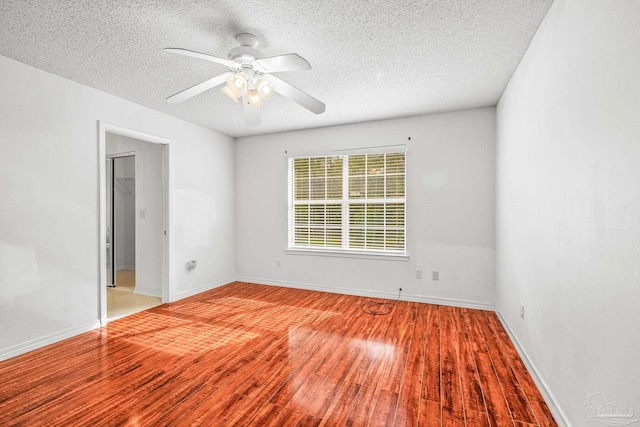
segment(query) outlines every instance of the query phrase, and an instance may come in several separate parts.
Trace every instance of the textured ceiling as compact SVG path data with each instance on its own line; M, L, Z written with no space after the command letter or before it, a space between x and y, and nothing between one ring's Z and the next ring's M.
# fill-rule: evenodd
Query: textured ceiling
M94 0L0 0L0 54L44 70L235 137L495 105L553 0L451 0L429 1L300 0L294 1L272 0L156 0L138 1ZM295 52L309 61L313 67L309 71L278 73L279 77L326 103L326 112L318 116L277 94L262 106L262 126L252 127L245 126L241 105L233 103L216 88L180 104L167 104L166 97L228 70L225 66L162 51L166 47L178 47L225 57L229 49L237 46L234 36L241 32L251 32L261 40L259 48L267 56Z

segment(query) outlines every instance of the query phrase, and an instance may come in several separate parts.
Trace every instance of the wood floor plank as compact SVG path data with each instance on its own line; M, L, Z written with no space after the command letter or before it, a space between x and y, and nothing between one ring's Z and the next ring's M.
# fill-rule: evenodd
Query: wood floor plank
M459 325L456 319L457 317L452 307L441 307L440 311L441 327L442 332L441 339L441 395L440 400L442 408L442 426L465 426L464 409L464 405L458 353L459 353Z
M289 358L296 353L300 346L311 339L316 334L317 330L310 330L306 328L295 328L286 335L280 335L280 339L264 340L271 344L261 353L256 355L255 349L249 354L255 355L250 361L241 359L234 362L232 366L236 369L241 369L252 373L251 377L230 375L231 372L222 370L222 378L209 378L216 381L223 392L231 392L240 388L241 384L252 385L249 381L255 378L255 381L260 381L260 378L264 379L272 374L268 366L278 366L285 360ZM309 305L313 309L317 309L320 303L324 301L325 296L319 299L314 303ZM240 385L238 383L237 378L244 379Z
M400 302L399 304L406 306L403 317L397 319L399 329L395 343L397 350L394 355L393 361L388 376L382 384L382 389L397 394L399 394L406 369L406 365L414 333L414 328L405 326L415 324L417 315L417 304L409 302Z
M281 408L278 407L269 403L265 403L256 415L252 420L245 420L237 425L241 426L264 426L271 420L275 419L280 412L281 412ZM256 402L263 403L258 401Z
M411 325L415 324L417 315L416 304L407 302L401 302L397 305L403 305L403 316L398 318L397 321L401 326L394 344L396 349L390 362L388 371L384 374L379 382L375 392L375 396L376 404L373 411L373 415L378 420L385 420L385 425L393 423L398 404L398 397L405 378L408 359L413 337L414 328L408 328L403 325ZM378 425L372 421L372 425Z
M360 386L361 385L349 382L345 382L343 386L337 392L331 404L324 415L320 424L320 426L330 426L343 425L351 411L352 406L355 399L359 392Z
M321 345L332 336L330 334L322 333L315 329L309 329L303 328L292 335L289 335L290 350L288 354L284 352L280 357L271 360L266 363L261 370L261 376L253 376L252 381L248 382L239 389L240 392L249 396L254 396L261 392L263 397L270 399L273 394L278 391L287 380L295 371L298 366L303 363L312 355L315 348ZM344 326L344 322L339 322L339 319L335 319L335 323L330 326L330 330ZM263 391L264 387L268 387L267 392Z
M356 363L360 354L366 354L367 350L366 346L363 348L360 344L363 342L368 342L363 334L356 334L352 337L355 339L356 347L352 352L347 353L347 358L343 360L348 363L351 361L352 365ZM351 368L345 364L341 369L337 370L334 378L324 382L328 384L328 386L325 391L329 392L337 386L339 381L344 382ZM318 397L316 392L313 396L313 399L320 404L316 406L312 405L310 409L311 414L315 413L318 417L324 412L332 400L330 396L327 396L323 399ZM367 317L366 321L373 321L378 320L373 317Z
M368 424L370 418L375 411L375 407L381 388L382 384L388 376L396 357L402 357L395 345L401 330L407 326L402 324L402 320L410 314L410 310L408 304L398 304L390 314L389 319L389 325L381 342L375 344L371 351L373 359L371 364L369 373L361 385L360 392L355 402L352 411L346 422L353 426L363 426Z
M418 425L422 427L441 427L441 405L439 401L433 401L425 399L422 399L419 408L420 408L418 416Z
M422 398L431 402L440 402L440 362L441 352L440 341L439 310L440 306L428 306L427 313L427 327L428 327L425 346L425 371L423 377L423 393Z
M483 392L487 407L487 412L492 426L501 427L512 427L513 423L511 415L501 388L497 375L494 370L491 359L487 353L479 353L475 356L480 378L483 385Z
M348 344L348 340L342 337L348 337L359 329L363 322L361 318L356 321L350 322L348 321L342 322L341 326L335 328L335 333L330 336L305 363L298 368L287 380L285 384L271 397L270 402L275 405L284 407L296 394L300 387L317 387L322 384L335 365L346 348ZM306 381L311 378L315 381Z
M460 351L461 373L462 390L464 401L465 412L470 411L486 413L486 406L484 401L482 388L471 346L469 335L465 333L458 336L458 342Z
M333 370L324 378L324 382L318 386L314 397L305 411L311 415L320 419L324 417L332 402L337 396L336 392L342 386L349 371L357 361L362 353L362 349L355 346L350 346L341 356L339 362L335 365Z
M382 389L378 396L374 410L369 420L368 425L377 426L392 426L394 421L398 398L398 394L394 392Z
M426 305L422 304L415 304L416 313L411 342L407 359L407 363L404 374L403 381L398 400L398 404L395 417L395 425L409 427L418 425L418 417L422 395L422 384L425 365L426 322L425 309Z
M526 394L514 374L509 363L490 326L488 319L491 315L489 312L481 316L480 327L486 342L489 354L491 358L509 408L513 420L533 424L537 424L536 418L531 408Z
M557 425L546 403L539 392L532 377L531 377L511 340L495 314L493 315L488 315L487 319L496 338L499 343L501 349L505 354L510 362L513 373L526 394L532 409L540 426L549 427L555 427Z
M296 395L302 393L303 395L308 392L304 387L316 387L322 383L321 378L325 378L329 372L322 373L322 369L318 370L316 366L333 366L330 355L342 354L337 349L346 347L346 341L340 339L344 334L348 335L358 330L362 325L362 320L355 317L355 321L341 322L330 327L334 333L327 337L323 344L313 351L312 355L296 368L282 381L287 371L280 371L281 376L269 377L270 384L264 387L254 400L266 401L272 405L281 408L282 414L278 418L286 415L289 424L294 424L297 418L307 415L301 410L290 411L289 401ZM251 405L250 410L244 411L244 418L249 419L255 416L260 410L260 405ZM278 381L282 384L278 387Z
M313 417L309 415L305 415L296 423L296 427L316 427L320 425L321 420Z
M401 301L378 300L391 303L392 311L386 315L367 315L360 307L368 298L238 282L111 322L107 326L0 363L0 425L58 426L81 425L114 425L321 426L512 426L557 426L549 410L494 312L490 312Z

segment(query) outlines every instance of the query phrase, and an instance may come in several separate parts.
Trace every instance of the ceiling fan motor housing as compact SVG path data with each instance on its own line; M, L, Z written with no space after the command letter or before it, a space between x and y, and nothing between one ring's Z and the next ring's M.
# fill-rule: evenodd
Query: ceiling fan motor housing
M254 35L249 33L240 33L235 38L241 46L231 49L228 53L228 58L242 65L251 65L255 60L264 58L264 54L256 49L259 44L258 38Z
M231 49L228 54L228 58L232 60L241 64L249 64L255 60L264 58L264 54L256 49L249 47L245 46L242 46Z

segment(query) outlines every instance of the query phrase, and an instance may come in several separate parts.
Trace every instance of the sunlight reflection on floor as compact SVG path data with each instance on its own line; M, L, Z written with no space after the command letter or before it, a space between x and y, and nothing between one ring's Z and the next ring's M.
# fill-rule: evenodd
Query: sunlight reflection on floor
M293 306L283 306L272 303L255 300L232 297L188 302L172 307L161 307L157 311L147 313L143 316L129 318L126 328L118 326L118 321L109 324L109 336L114 337L121 337L130 343L177 355L206 352L220 347L234 345L258 337L262 331L283 331L289 329L299 329L303 325L314 326L341 313ZM241 329L234 325L242 325Z

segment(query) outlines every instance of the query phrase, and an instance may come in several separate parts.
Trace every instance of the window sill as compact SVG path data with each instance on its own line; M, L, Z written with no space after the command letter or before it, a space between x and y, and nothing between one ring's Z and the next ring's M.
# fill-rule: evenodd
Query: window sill
M373 252L344 251L321 249L312 249L288 248L284 251L288 255L301 255L346 258L367 259L395 261L407 262L410 258L408 254L394 254Z

